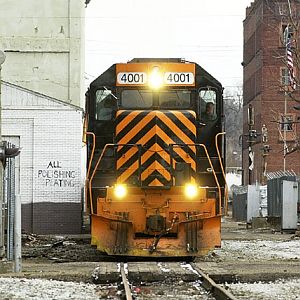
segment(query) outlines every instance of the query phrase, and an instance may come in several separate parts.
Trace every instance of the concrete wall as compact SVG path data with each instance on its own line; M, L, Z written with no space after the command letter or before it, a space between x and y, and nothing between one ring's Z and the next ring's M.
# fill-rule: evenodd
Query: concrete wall
M19 179L19 187L22 203L22 228L30 232L45 234L50 233L79 233L81 229L82 199L82 190L83 184L81 163L82 143L82 110L78 108L48 97L28 91L4 82L2 86L2 133L4 138L19 137L19 144L22 149L19 159L20 164Z
M2 67L2 76L4 80L57 99L82 107L84 98L84 6L84 1L70 0L52 0L34 1L30 0L22 1L10 0L8 1L2 1L0 12L0 49L6 52L6 60Z

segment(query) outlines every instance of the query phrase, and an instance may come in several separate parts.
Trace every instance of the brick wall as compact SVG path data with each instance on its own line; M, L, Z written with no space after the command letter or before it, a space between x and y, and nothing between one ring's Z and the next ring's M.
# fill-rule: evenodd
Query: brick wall
M267 158L267 172L272 172L278 170L283 170L283 143L279 133L279 126L280 114L284 112L285 95L282 87L280 81L281 68L284 67L284 63L279 57L284 56L285 50L281 42L282 24L287 21L279 14L278 8L274 2L259 0L255 0L247 10L244 25L244 118L243 132L245 136L248 132L247 115L248 105L250 104L254 107L255 113L255 128L259 133L264 123L268 129L268 143L272 149ZM262 182L263 178L263 166L262 149L263 145L260 138L257 138L257 142L253 147L255 155L254 169L251 173L251 182L257 181ZM286 157L286 169L295 171L300 175L300 152L298 151ZM244 141L243 150L244 183L248 183L248 168L249 164L248 155L248 144ZM296 103L288 99L287 104L287 113L297 114L293 107ZM300 5L292 0L292 7L300 11ZM300 137L299 123L297 124L295 134ZM293 147L294 142L288 142L289 150ZM294 95L299 98L300 94L297 90ZM284 3L287 1L276 1L280 3Z

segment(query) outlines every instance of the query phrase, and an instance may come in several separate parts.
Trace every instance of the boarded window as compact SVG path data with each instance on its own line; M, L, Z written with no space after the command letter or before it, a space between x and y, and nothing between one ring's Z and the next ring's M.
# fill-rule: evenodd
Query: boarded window
M278 10L278 14L281 16L288 16L289 14L289 8L288 3L278 3L277 6Z
M286 135L286 141L295 141L296 137L296 125L295 121L296 119L296 115L294 114L280 114L279 121L279 126L280 130L279 135L279 140L282 141L284 140L284 135Z

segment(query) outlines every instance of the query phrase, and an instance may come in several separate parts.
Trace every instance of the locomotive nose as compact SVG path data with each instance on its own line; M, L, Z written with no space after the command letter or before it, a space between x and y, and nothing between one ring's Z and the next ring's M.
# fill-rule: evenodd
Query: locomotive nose
M192 181L196 171L196 148L188 145L194 144L196 137L196 114L192 111L185 110L169 111L171 110L161 111L155 110L141 111L121 110L117 112L116 124L116 142L121 145L117 150L117 170L118 182L131 184L137 181L133 178L139 178L138 184L142 187L162 187L167 188L175 185L179 185L179 175L179 166L186 165L190 170L184 173L186 176L185 181ZM181 120L179 124L178 120Z

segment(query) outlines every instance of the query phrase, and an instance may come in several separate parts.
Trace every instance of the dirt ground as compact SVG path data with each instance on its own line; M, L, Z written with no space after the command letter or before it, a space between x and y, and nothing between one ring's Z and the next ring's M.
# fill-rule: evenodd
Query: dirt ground
M223 219L222 228L222 248L216 249L206 257L197 259L197 266L212 277L216 282L245 282L268 281L293 277L300 278L300 238L297 234L283 233L270 228L254 229L247 229L246 223L234 222L231 218L227 217Z
M297 235L277 232L269 228L259 229L247 229L244 223L235 222L229 217L224 217L222 224L222 248L217 249L204 258L196 259L195 264L214 279L219 282L229 282L242 281L251 282L259 280L267 281L281 278L300 277L300 239ZM9 271L12 267L9 263L1 262L9 272L1 274L1 277L8 277L12 276L30 278L42 278L91 283L91 274L97 266L97 261L110 260L105 258L89 245L89 236L45 236L23 235L23 250L22 273L16 274Z

